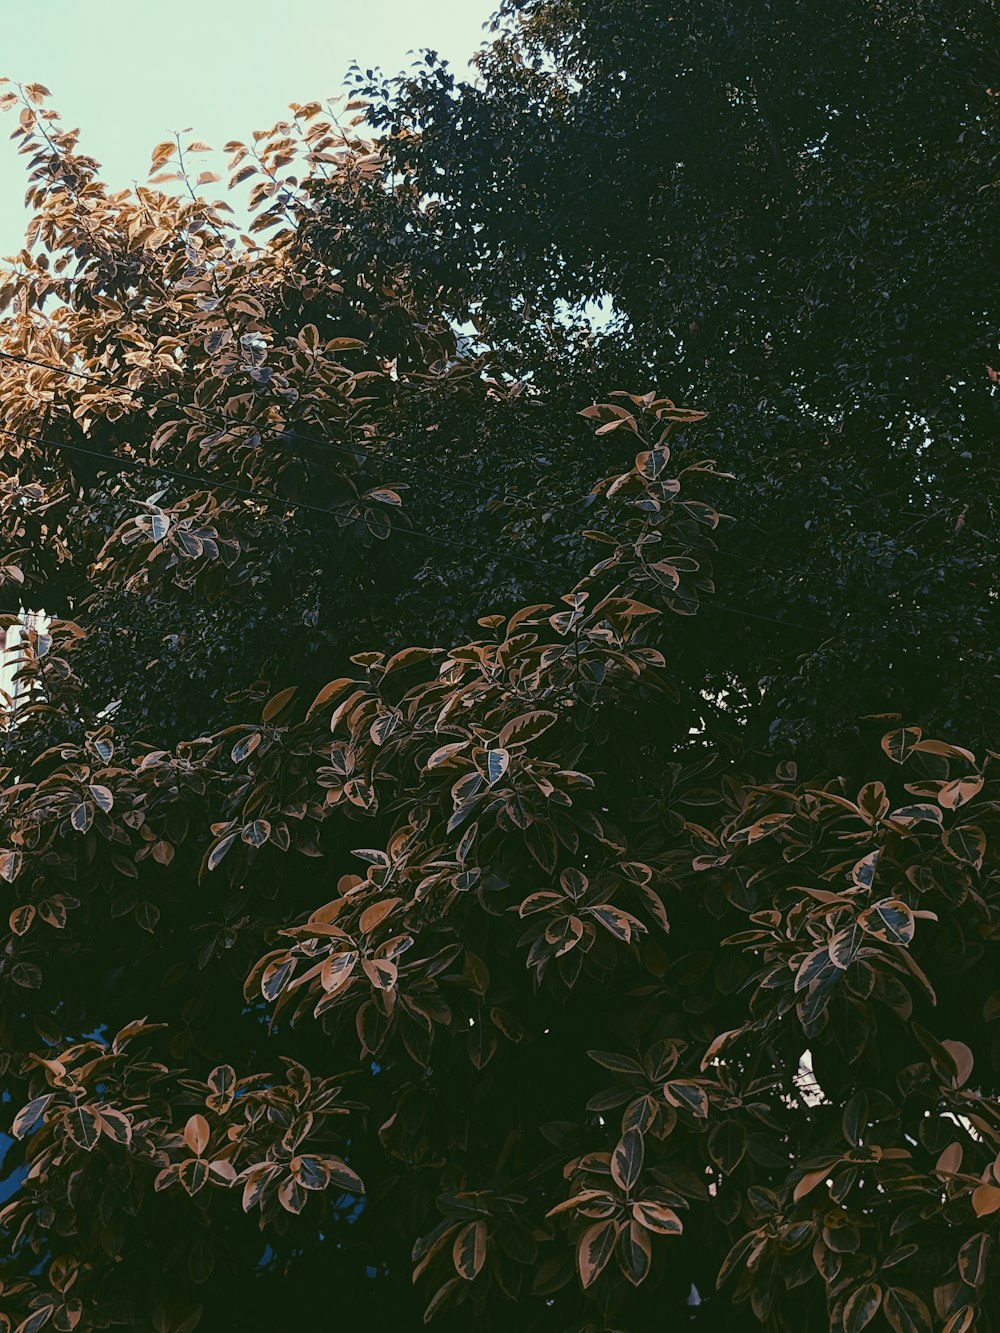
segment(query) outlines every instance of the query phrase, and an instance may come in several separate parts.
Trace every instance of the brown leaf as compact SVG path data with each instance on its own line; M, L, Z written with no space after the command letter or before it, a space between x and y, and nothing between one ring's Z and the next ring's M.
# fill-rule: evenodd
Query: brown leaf
M580 1238L577 1248L577 1265L583 1287L588 1288L594 1283L609 1261L613 1253L617 1236L617 1229L614 1220L596 1222L586 1230Z
M280 691L269 699L262 710L261 718L264 723L268 723L278 716L290 703L297 691L297 686L290 686Z
M473 1281L484 1266L487 1249L487 1223L483 1218L466 1224L459 1232L453 1244L453 1259L458 1275L466 1281Z
M844 1333L860 1333L872 1320L878 1312L882 1299L882 1289L878 1283L868 1282L855 1289L846 1302L843 1315Z
M207 1121L203 1115L196 1113L189 1118L185 1126L183 1137L187 1146L200 1158L207 1147L210 1136L210 1129Z
M616 1183L626 1194L631 1193L641 1174L644 1156L644 1139L639 1129L631 1129L622 1136L612 1154L611 1163L611 1173Z

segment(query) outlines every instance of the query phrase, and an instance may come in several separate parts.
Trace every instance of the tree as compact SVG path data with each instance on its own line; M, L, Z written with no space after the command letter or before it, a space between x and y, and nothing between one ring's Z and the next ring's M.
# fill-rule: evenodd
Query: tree
M462 82L434 57L396 81L361 81L398 172L432 198L428 231L413 238L422 263L433 264L512 369L586 397L596 385L656 384L710 412L702 446L738 477L723 507L738 520L720 560L747 616L707 616L685 647L692 665L762 739L772 738L810 763L847 763L857 741L856 716L891 706L915 720L965 738L996 735L996 539L994 442L997 428L997 234L998 60L994 7L989 3L742 3L593 0L511 0L500 8L493 42L480 52L476 82ZM618 318L569 365L559 310L600 297Z
M406 492L389 485L409 443L444 435L443 458L497 448L504 483L520 467L527 560L555 545L539 502L573 485L563 469L530 479L531 459L563 406L456 356L440 279L365 234L397 209L419 227L420 193L312 104L234 155L233 173L260 172L252 231L233 236L220 206L146 189L111 197L44 104L45 89L28 85L19 125L32 172L38 246L20 255L1 343L6 578L57 615L24 649L0 788L0 885L9 917L0 958L1 1075L12 1115L0 1319L19 1333L126 1326L170 1330L321 1326L335 1317L410 1328L635 1329L693 1312L701 1328L860 1329L877 1317L893 1329L989 1330L998 1184L994 964L998 901L996 758L890 718L868 724L863 779L760 757L732 725L712 728L683 644L716 602L710 562L729 540L718 507L732 483L697 451L702 414L649 392L584 402L574 476L598 458L585 517L548 565L522 576L555 591L524 606L498 586L494 612L473 621L496 566L469 561L474 580L439 611L452 643L338 646L375 635L397 599L411 596ZM153 624L158 608L214 634L140 688L94 637ZM241 627L232 605L306 606L318 605L276 643L251 634L208 688L180 694L172 682ZM328 223L337 197L352 220L337 236ZM441 535L460 543L463 514Z

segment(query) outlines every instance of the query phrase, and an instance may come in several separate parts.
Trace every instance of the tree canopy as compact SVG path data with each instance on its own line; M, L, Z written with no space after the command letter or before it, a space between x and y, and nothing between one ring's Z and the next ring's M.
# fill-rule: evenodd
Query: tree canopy
M434 58L394 81L362 81L396 169L434 200L430 223L412 243L520 374L575 384L585 398L597 383L667 385L676 398L710 409L705 448L737 475L724 508L738 520L726 545L725 573L746 609L782 622L731 619L721 645L713 616L691 634L692 666L728 689L751 727L801 755L847 757L859 715L891 706L951 734L996 734L996 465L997 265L998 52L995 7L989 0L826 4L640 0L508 0L472 81L464 82ZM568 357L559 311L603 297L618 317L582 356Z
M249 188L245 227L184 134L153 149L150 184L114 194L34 83L2 94L30 173L28 245L0 276L0 581L12 627L20 601L52 617L24 634L0 738L0 1088L9 1111L0 1203L0 1330L218 1330L370 1323L376 1327L635 1333L661 1324L780 1333L989 1333L997 1328L995 1246L1000 1208L996 944L1000 932L993 497L987 439L996 393L990 372L993 86L985 6L724 7L556 3L507 5L468 85L429 56L412 74L332 108L310 103L228 151L231 189ZM601 332L573 307L604 292L617 314Z

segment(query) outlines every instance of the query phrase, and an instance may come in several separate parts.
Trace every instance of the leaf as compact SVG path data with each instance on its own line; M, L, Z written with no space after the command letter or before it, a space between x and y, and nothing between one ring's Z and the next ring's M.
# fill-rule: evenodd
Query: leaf
M15 907L11 912L9 918L10 929L16 936L23 936L29 929L36 915L36 907L29 902Z
M99 785L90 785L88 789L91 796L99 808L105 813L109 813L113 807L114 803L114 796L110 789L105 786Z
M853 868L851 873L853 882L863 889L871 888L874 879L881 853L881 848L860 859Z
M882 1290L879 1284L874 1282L868 1282L854 1290L845 1305L843 1319L845 1333L859 1333L868 1325L878 1312L882 1299Z
M516 717L506 724L501 730L498 737L498 745L505 750L515 744L524 744L537 738L550 728L559 719L557 714L547 710L536 710Z
M431 754L424 766L428 771L438 767L468 748L469 741L463 741L446 744L440 747Z
M981 1184L972 1192L972 1205L977 1217L988 1216L1000 1210L1000 1187L990 1184Z
M271 826L268 820L256 819L246 826L242 831L242 841L252 847L259 848L265 844L271 833Z
M295 1215L301 1213L307 1201L308 1196L304 1187L291 1175L283 1181L278 1190L277 1195L279 1203L284 1210Z
M737 1265L744 1261L760 1239L761 1232L749 1232L740 1237L724 1259L715 1281L716 1289L720 1289L732 1274L736 1272Z
M390 897L373 903L362 912L359 921L359 926L362 932L369 934L386 918L401 901L399 897Z
M546 1212L545 1217L549 1218L577 1208L581 1205L589 1203L597 1199L613 1201L611 1196L604 1191L591 1189L583 1191L561 1202Z
M334 994L346 984L354 970L359 959L358 951L351 950L333 955L326 960L320 973L320 983L327 994Z
M915 929L915 920L911 909L899 899L883 899L859 914L858 923L866 933L884 942L900 945L908 945L913 937Z
M587 1289L594 1283L607 1264L613 1254L617 1233L614 1221L609 1220L598 1222L589 1227L580 1238L577 1248L577 1265L583 1287Z
M297 686L290 686L280 691L269 699L262 710L261 716L263 723L268 723L278 716L292 700L297 691Z
M59 898L50 900L42 900L38 905L38 915L45 921L57 929L65 929L68 918L66 904Z
M694 1082L686 1080L673 1080L664 1084L663 1091L666 1100L673 1106L685 1108L698 1118L707 1118L709 1114L709 1100L703 1088Z
M838 969L845 970L849 968L863 941L863 935L859 923L853 923L832 936L828 945L828 954L830 959Z
M632 1285L637 1287L645 1280L651 1265L651 1243L649 1231L637 1220L633 1217L621 1231L618 1240L618 1265L623 1274Z
M974 1307L969 1305L963 1305L960 1309L954 1312L943 1326L940 1333L968 1333L974 1326L976 1311Z
M436 1291L425 1309L423 1316L423 1323L428 1324L437 1312L449 1299L454 1292L461 1284L461 1279L457 1276L449 1279Z
M632 1206L632 1216L648 1230L665 1235L680 1235L683 1231L683 1224L679 1216L672 1208L653 1200L637 1200Z
M242 1207L244 1212L248 1212L258 1204L262 1204L267 1187L278 1169L276 1165L270 1164L266 1166L254 1167L248 1174L245 1181L242 1199Z
M916 744L921 739L922 733L920 727L906 727L889 732L883 736L881 743L883 749L890 759L899 764L904 763Z
M636 1059L616 1053L597 1050L588 1050L586 1053L589 1058L601 1066L611 1071L639 1078L644 1077L644 1070L642 1064Z
M0 849L0 878L9 883L13 882L20 870L22 857L20 852L12 849Z
M950 1039L946 1039L941 1042L942 1047L947 1051L955 1065L954 1087L959 1088L966 1083L971 1075L974 1063L974 1058L971 1050L965 1043Z
M208 1164L199 1158L191 1158L181 1163L178 1178L186 1193L192 1196L199 1192L208 1182L210 1175Z
M102 1130L100 1115L92 1106L79 1106L70 1109L64 1115L63 1122L69 1136L75 1144L88 1152L92 1151L100 1137Z
M932 1319L927 1307L919 1296L907 1289L893 1287L886 1291L883 1301L883 1310L886 1318L895 1333L932 1333Z
M107 1107L101 1107L99 1112L102 1130L106 1136L118 1143L124 1145L130 1144L132 1140L132 1123L128 1116L119 1110Z
M941 806L947 809L955 809L973 799L981 790L984 784L984 779L981 774L970 777L956 779L947 783L941 787L938 793L938 800Z
M38 1333L48 1322L55 1312L57 1306L50 1304L45 1304L30 1315L17 1326L15 1333Z
M134 911L134 917L140 928L148 933L153 933L160 916L160 909L154 904L145 900L136 904Z
M272 1002L279 997L290 977L295 964L295 959L291 957L285 957L274 961L265 968L261 978L261 993L265 999Z
M588 909L589 915L598 921L611 935L625 943L632 943L633 934L640 934L646 932L643 924L630 914L610 904L602 904Z
M571 915L550 923L545 932L545 940L555 947L555 956L560 957L572 950L582 939L584 935L584 925L577 916Z
M921 739L914 744L914 749L923 753L928 753L947 758L961 758L973 766L977 764L976 756L968 749L937 740L931 739Z
M10 1132L15 1139L22 1140L32 1130L52 1100L54 1093L47 1093L31 1100L18 1112L14 1119Z
M487 764L487 780L489 786L494 786L507 770L509 763L509 752L505 749L497 748L487 752L486 760Z
M257 749L262 740L261 732L253 732L242 740L236 743L231 752L231 757L234 764L239 764Z
M206 1099L206 1107L220 1114L225 1114L231 1106L235 1096L237 1080L235 1070L230 1065L220 1065L213 1069L209 1075L207 1081L210 1092Z
M237 833L230 833L217 841L211 849L207 857L206 864L208 871L214 870L221 861L237 838Z
M202 1156L208 1144L210 1136L210 1129L207 1121L203 1115L196 1113L189 1118L185 1126L183 1137L186 1144L198 1158Z
M824 1167L823 1169L806 1172L798 1181L793 1192L793 1200L797 1202L808 1194L819 1185L827 1180L830 1174L830 1167Z
M858 1145L863 1139L869 1123L870 1108L868 1096L863 1089L854 1093L845 1105L842 1115L842 1131L847 1142L853 1145Z
M362 967L371 982L377 989L390 990L395 986L398 976L398 969L396 964L386 958L362 959Z
M935 1173L947 1178L960 1172L964 1151L962 1142L955 1141L943 1150L936 1163L934 1169Z
M958 1256L958 1267L959 1275L966 1284L974 1288L985 1285L987 1275L989 1254L993 1243L992 1238L987 1232L981 1232L972 1236L961 1246Z
M639 1129L629 1129L621 1138L613 1151L611 1159L611 1171L613 1179L626 1194L631 1193L640 1176L644 1158L644 1139Z
M311 1155L305 1155L292 1158L290 1166L297 1181L305 1189L313 1191L323 1191L329 1183L330 1177L329 1168L322 1159Z
M857 804L859 809L871 825L877 825L888 811L890 804L887 797L885 787L882 782L870 782L863 787L858 795Z
M713 1039L701 1060L700 1069L704 1072L717 1058L723 1049L737 1037L743 1035L745 1028L738 1028L723 1032Z
M481 1271L486 1258L487 1240L487 1225L485 1219L479 1219L464 1226L455 1239L453 1246L453 1259L458 1275L466 1281L472 1281Z
M365 1192L365 1187L362 1179L339 1158L325 1158L325 1164L329 1171L331 1184L343 1191L354 1196L362 1196Z
M986 849L986 838L982 829L974 825L965 825L943 831L943 840L946 850L959 861L973 866L977 869L981 869Z
M747 1130L739 1121L730 1119L713 1126L708 1135L708 1149L710 1155L723 1172L732 1172L739 1165L747 1151Z

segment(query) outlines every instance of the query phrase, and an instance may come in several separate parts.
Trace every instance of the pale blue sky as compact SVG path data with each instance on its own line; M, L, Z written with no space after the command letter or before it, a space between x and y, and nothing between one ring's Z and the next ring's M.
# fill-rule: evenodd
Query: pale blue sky
M0 0L0 73L20 82L37 81L48 87L65 125L81 127L81 148L103 163L105 180L115 189L146 178L152 147L176 130L191 126L193 135L217 148L230 138L242 139L282 118L290 101L321 100L340 93L348 65L354 58L365 68L377 65L392 73L411 64L410 50L434 48L462 71L484 35L481 27L496 7L492 0L233 0ZM22 206L25 184L24 166L8 136L16 121L11 113L0 119L0 255L10 255L21 246L26 218Z

